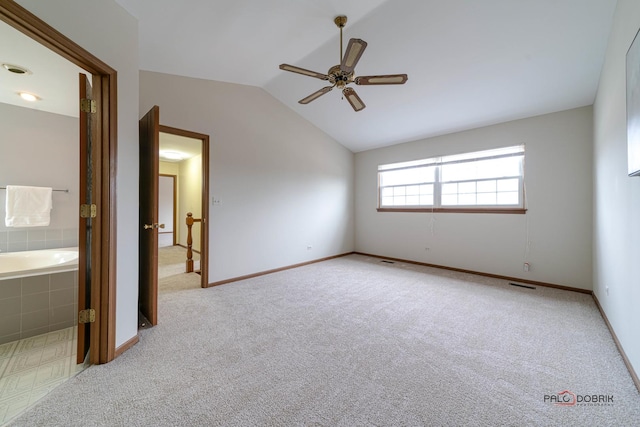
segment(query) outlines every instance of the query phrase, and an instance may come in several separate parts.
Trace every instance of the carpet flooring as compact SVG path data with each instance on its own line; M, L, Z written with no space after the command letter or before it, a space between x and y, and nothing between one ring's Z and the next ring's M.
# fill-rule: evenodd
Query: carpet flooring
M186 263L186 248L179 246L170 246L166 247L162 247L158 249L158 293L169 292L173 292L183 290L201 288L201 276L193 272L189 273L185 273ZM193 252L194 263L197 270L199 267L199 254Z
M385 264L371 257L348 256L212 288L160 293L160 325L140 332L140 342L110 364L91 367L55 390L10 425L15 426L531 426L640 426L640 396L590 295L539 287L535 290L511 286L505 281L399 263ZM583 400L569 407L549 402L550 396L571 396L565 390ZM608 402L585 403L585 396L604 395Z

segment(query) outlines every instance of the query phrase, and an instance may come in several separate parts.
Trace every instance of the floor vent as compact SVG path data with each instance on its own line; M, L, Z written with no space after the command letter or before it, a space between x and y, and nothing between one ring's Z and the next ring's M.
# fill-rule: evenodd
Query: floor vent
M390 264L395 264L395 262L393 261L386 260L382 260L379 262Z
M512 286L520 287L530 289L536 289L536 287L528 285L521 284L510 282L509 284Z

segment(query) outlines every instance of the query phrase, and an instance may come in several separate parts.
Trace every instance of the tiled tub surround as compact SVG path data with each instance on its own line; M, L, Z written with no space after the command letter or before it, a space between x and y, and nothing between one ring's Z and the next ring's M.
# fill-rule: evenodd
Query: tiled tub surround
M6 343L74 326L77 322L78 280L77 270L19 278L0 280L0 345Z
M27 228L5 229L0 231L0 252L15 252L31 250L50 249L57 248L78 246L78 228L59 228L38 227L34 228Z

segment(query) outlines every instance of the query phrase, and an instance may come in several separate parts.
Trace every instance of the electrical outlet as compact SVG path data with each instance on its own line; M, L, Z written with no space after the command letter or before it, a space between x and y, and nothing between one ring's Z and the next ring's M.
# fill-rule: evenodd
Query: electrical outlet
M606 295L609 296L609 286L607 286L605 287L606 293Z
M528 272L530 271L530 267L531 267L529 263L525 262L523 266L523 268L524 272Z
M429 252L430 251L430 247L425 247L425 251Z
M311 250L312 248L311 244L310 246L309 244L307 247L307 250Z

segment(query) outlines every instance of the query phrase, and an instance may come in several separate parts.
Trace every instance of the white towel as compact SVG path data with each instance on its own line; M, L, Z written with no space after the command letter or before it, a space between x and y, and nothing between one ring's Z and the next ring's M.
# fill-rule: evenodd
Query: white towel
M52 188L6 185L6 208L5 223L6 227L24 227L47 226L50 224L50 212L52 208Z

